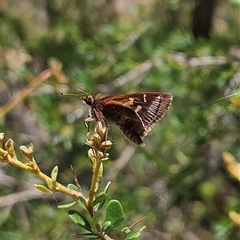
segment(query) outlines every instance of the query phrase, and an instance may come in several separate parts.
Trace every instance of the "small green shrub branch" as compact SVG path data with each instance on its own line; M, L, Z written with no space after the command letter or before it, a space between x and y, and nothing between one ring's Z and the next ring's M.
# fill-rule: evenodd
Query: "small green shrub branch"
M67 188L58 182L57 183L58 167L54 167L51 173L51 177L48 176L41 171L33 156L34 149L32 143L30 147L22 146L20 147L20 151L26 162L25 164L17 158L14 148L14 143L12 139L9 139L4 145L3 142L4 134L0 133L0 161L10 164L32 173L46 182L47 186L34 184L36 188L45 193L60 192L72 196L74 202L60 205L59 208L69 208L77 204L79 205L81 210L84 209L88 211L84 213L75 210L69 210L69 216L75 224L84 229L84 233L77 234L79 237L101 239L107 240L114 239L120 235L121 237L116 239L124 239L128 240L135 239L139 236L144 227L135 232L131 232L133 227L143 220L142 218L128 227L119 228L124 220L124 213L120 202L116 200L109 200L104 213L103 207L107 199L107 192L111 183L106 184L104 191L100 191L100 187L103 175L103 162L107 160L109 155L106 151L112 146L112 142L107 139L107 127L100 122L97 122L95 127L94 132L88 132L86 138L86 143L90 148L88 151L88 155L91 161L93 171L90 189L87 197L82 193L80 184L76 182L76 186L70 183Z
M101 122L97 122L94 133L90 132L87 134L86 143L90 148L88 152L88 155L91 160L92 165L93 173L90 190L89 193L89 197L87 203L87 208L88 208L91 215L93 215L93 203L95 194L97 193L102 179L103 173L103 164L102 166L103 161L107 160L108 158L108 154L106 151L112 146L112 142L108 140L106 140L107 138L107 128L103 126Z
M52 177L50 177L45 174L41 171L34 158L33 155L34 148L32 144L28 147L24 146L20 146L20 150L22 155L25 159L27 163L24 163L18 159L16 153L14 149L14 142L12 139L8 139L4 146L3 142L4 134L0 132L0 161L4 163L8 163L22 169L30 172L34 174L41 179L47 183L48 188L39 187L43 185L34 185L40 190L41 190L46 193L57 192L62 192L73 197L75 199L81 199L82 201L86 201L86 200L82 193L73 190L68 188L57 182L54 176L54 172L58 171L56 166L52 172Z

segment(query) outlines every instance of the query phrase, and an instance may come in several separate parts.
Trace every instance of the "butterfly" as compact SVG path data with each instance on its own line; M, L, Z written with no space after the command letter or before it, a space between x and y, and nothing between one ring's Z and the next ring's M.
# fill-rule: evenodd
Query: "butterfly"
M107 126L112 123L119 127L123 134L133 142L138 145L144 146L143 138L150 132L155 124L165 116L165 110L169 109L173 99L171 95L167 93L159 92L145 92L141 93L136 93L124 94L116 95L104 96L100 94L87 94L81 97L81 98L86 104L90 106L89 115L85 122L96 121L100 121Z

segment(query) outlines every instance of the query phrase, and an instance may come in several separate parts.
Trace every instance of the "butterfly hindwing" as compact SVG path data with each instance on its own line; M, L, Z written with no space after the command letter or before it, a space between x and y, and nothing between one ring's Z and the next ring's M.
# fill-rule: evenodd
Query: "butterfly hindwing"
M121 130L130 140L139 145L144 145L143 141L141 137L144 135L145 129L140 118L134 110L117 102L114 104L105 104L104 107L103 114L108 121L113 123L118 126Z

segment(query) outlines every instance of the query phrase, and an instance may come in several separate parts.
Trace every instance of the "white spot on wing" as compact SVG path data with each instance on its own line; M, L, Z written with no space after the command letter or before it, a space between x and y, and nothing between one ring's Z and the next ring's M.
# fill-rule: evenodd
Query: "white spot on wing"
M153 115L155 114L156 109L160 108L159 107L159 105L161 98L160 94L159 96L157 96L154 100L153 102L152 100L152 103L150 107L149 107L147 112Z
M143 97L144 102L146 102L146 94L144 94Z

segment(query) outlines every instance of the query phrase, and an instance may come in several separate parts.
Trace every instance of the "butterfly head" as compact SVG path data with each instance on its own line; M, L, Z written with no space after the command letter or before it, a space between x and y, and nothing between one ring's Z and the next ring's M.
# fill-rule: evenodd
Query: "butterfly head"
M94 100L94 96L90 94L86 94L88 95L85 95L79 98L82 100L86 103L86 104L91 106L93 104Z

